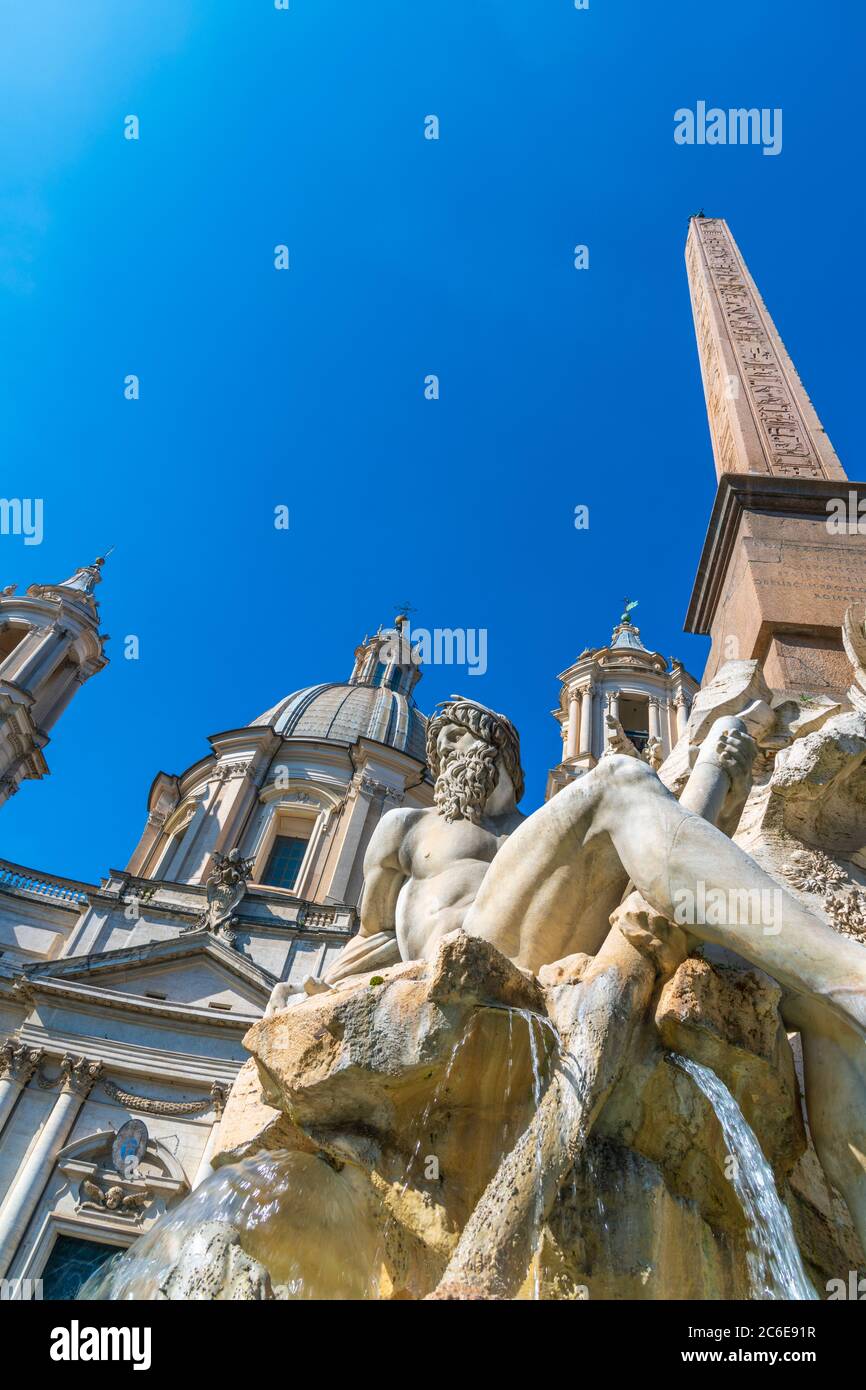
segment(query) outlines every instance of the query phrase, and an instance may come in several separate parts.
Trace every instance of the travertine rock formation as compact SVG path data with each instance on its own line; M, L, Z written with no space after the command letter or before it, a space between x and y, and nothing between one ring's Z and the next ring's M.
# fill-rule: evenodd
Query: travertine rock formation
M277 1134L305 1166L308 1202L351 1177L375 1266L371 1295L420 1298L438 1289L469 1218L531 1119L541 1090L549 1086L557 1044L550 1017L563 1017L563 991L579 992L586 961L577 960L573 974L542 989L485 943L459 933L443 942L435 962L391 967L374 983L362 976L257 1023L246 1039L253 1056L227 1107L217 1165L272 1145ZM533 1257L510 1296L642 1298L749 1298L747 1222L726 1174L729 1157L714 1110L691 1079L668 1061L670 1050L693 1056L722 1076L754 1129L783 1189L806 1147L794 1060L778 1012L779 990L764 976L691 957L654 994L631 1045L629 1059L598 1114L589 1142L558 1183L551 1208L530 1234ZM835 1269L840 1253L824 1229L810 1244L809 1213L798 1219L806 1259L813 1270ZM479 1296L471 1281L449 1289L448 1297ZM540 1194L544 1183L530 1161L528 1178ZM250 1254L260 1259L263 1246L247 1242Z

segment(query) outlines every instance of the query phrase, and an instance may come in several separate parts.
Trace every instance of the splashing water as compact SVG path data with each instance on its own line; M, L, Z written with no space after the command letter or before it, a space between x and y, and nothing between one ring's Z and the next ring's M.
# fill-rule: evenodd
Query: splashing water
M372 1277L375 1233L371 1230L356 1171L347 1166L339 1171L317 1154L279 1151L220 1168L121 1255L115 1256L83 1285L78 1297L87 1300L369 1299L378 1296Z
M772 1171L751 1128L730 1091L712 1070L690 1059L671 1053L671 1060L692 1078L709 1101L719 1121L730 1152L735 1158L732 1180L747 1219L751 1249L747 1260L755 1298L774 1300L813 1300L817 1297L806 1275L795 1239L790 1216L779 1197Z

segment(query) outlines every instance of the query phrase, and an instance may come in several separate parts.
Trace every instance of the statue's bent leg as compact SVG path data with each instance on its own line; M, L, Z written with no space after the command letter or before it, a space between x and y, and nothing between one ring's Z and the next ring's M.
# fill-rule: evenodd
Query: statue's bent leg
M587 918L596 932L599 907L611 912L610 899L628 878L658 913L685 926L695 937L725 946L766 971L790 991L819 999L866 1039L866 952L860 944L839 935L802 906L723 833L679 804L650 768L633 757L607 756L589 773L568 786L525 821L501 848L488 871L466 923L467 929L492 941L509 956L532 969L576 950L597 950L601 942L588 943L584 932Z

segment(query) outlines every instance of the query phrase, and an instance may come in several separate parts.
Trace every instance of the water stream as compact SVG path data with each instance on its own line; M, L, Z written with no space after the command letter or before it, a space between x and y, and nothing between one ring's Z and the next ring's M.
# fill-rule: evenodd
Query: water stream
M672 1061L691 1077L709 1101L720 1123L729 1152L735 1159L732 1181L748 1221L750 1250L747 1257L754 1298L772 1300L813 1300L817 1297L806 1275L795 1239L790 1215L779 1197L773 1173L753 1132L731 1092L712 1070L690 1059L672 1053Z
M348 1164L339 1172L313 1153L280 1152L257 1155L217 1170L129 1248L101 1267L82 1287L77 1297L88 1300L128 1300L368 1299L376 1297L374 1247L365 1209L364 1185Z

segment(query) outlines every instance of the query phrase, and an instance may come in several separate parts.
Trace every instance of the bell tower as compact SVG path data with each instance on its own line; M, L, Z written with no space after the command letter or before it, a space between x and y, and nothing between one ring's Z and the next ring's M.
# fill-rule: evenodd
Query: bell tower
M687 631L711 635L712 644L703 679L707 682L727 659L762 660L767 681L774 689L842 695L850 680L840 629L846 607L866 595L866 516L860 530L860 510L866 511L866 483L850 482L814 409L724 219L699 216L691 219L686 248L687 271L718 486L718 490L685 624Z
M23 779L44 777L50 771L42 751L49 741L49 732L77 690L88 678L108 663L102 647L107 638L99 632L99 616L93 588L101 581L102 556L92 564L77 569L71 577L56 585L31 584L25 595L18 595L14 584L0 591L0 805L15 793Z

